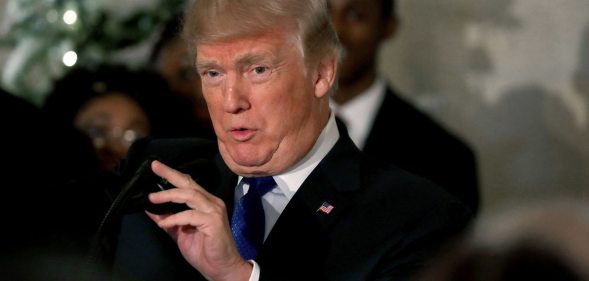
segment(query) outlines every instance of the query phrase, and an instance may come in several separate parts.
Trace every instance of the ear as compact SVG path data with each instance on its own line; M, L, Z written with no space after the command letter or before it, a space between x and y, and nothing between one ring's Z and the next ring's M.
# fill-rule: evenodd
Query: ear
M328 94L333 85L334 84L337 70L337 60L335 56L328 56L320 61L316 74L314 83L315 89L315 96L319 98L323 97Z

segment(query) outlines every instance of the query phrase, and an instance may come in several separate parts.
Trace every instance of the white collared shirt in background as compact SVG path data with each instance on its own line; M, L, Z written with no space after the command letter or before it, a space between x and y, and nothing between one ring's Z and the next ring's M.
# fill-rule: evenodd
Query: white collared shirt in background
M343 105L339 105L332 101L330 102L330 106L338 117L347 125L348 133L353 142L362 150L364 148L367 138L382 102L385 96L386 88L385 80L381 78L377 78L371 86L364 92Z

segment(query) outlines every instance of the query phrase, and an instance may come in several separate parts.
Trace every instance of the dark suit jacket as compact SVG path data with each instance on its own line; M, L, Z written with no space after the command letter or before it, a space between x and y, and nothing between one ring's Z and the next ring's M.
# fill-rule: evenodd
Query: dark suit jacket
M257 259L261 269L261 280L407 280L431 258L435 256L439 248L462 231L472 218L469 209L442 189L428 181L391 166L376 164L359 151L344 131L340 130L340 140L303 183L281 215L264 243ZM196 273L182 260L175 246L142 212L124 217L115 262L115 269L122 278L118 280L197 280ZM203 152L211 157L213 148L202 143L177 140L143 142L140 149L135 148L132 157L162 153L163 161L175 166ZM216 155L211 158L218 174L217 184L203 186L224 200L228 209L228 215L232 213L234 188L238 179ZM326 201L334 207L331 212L325 213L317 210ZM191 171L202 179L215 173L208 172L200 176L197 171Z
M48 119L39 108L22 98L0 90L0 128L3 133L0 142L2 150L1 159L6 165L0 173L2 177L1 185L3 202L0 206L0 211L6 216L3 220L6 226L5 231L0 231L0 256L14 252L21 253L27 248L35 249L55 244L67 244L73 246L72 233L86 231L93 234L94 229L82 222L71 228L71 221L80 217L80 213L101 216L101 213L95 212L101 193L88 189L71 189L64 187L65 183L91 172L99 166L90 139L68 124L60 124ZM76 209L81 212L74 214L69 210ZM108 203L106 198L102 201ZM69 237L61 239L64 235Z
M435 121L402 98L390 88L387 88L386 96L379 110L363 149L365 153L382 161L394 164L410 172L431 180L443 187L450 193L459 199L472 209L475 214L479 208L479 192L476 156L469 145Z

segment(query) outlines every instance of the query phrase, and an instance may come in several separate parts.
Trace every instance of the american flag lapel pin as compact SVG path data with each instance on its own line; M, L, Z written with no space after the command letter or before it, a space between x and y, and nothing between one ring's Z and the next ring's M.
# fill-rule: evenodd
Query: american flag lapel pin
M323 202L321 206L318 208L316 212L323 212L325 214L329 214L334 208L335 207L326 201L324 202Z

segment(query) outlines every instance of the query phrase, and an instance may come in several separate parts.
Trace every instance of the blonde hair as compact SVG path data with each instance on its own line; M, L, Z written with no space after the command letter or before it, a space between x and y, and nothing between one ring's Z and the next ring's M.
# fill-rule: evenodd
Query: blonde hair
M215 42L237 38L258 35L274 31L279 32L292 32L294 40L298 43L306 63L314 62L327 56L336 56L339 64L341 60L341 47L336 32L331 24L325 0L194 0L185 10L183 36L193 49L199 43Z

